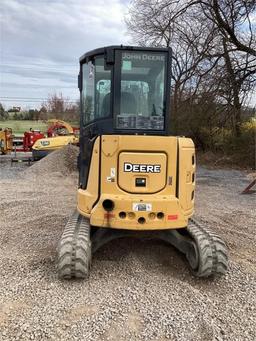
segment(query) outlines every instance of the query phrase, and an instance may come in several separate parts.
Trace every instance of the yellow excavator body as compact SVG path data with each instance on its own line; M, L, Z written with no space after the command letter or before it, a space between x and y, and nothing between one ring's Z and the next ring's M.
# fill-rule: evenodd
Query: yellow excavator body
M109 228L137 230L150 230L178 228L185 228L188 224L188 219L193 215L194 207L195 172L195 151L193 141L187 138L167 137L163 136L156 139L152 136L108 135L104 135L97 138L94 145L86 189L79 189L77 209L81 214L89 219L91 225ZM104 204L106 200L111 200L114 206L110 213L105 211ZM179 166L181 170L177 178L177 153ZM95 180L95 176L100 173L100 183ZM181 190L177 197L177 188ZM98 198L99 188L101 193Z
M158 238L174 246L185 255L192 273L199 277L219 276L226 273L228 261L226 245L220 237L199 221L194 219L195 166L195 147L193 141L187 137L175 136L173 132L174 125L170 101L171 87L170 83L171 73L171 49L167 48L120 46L107 47L88 52L80 58L80 70L78 80L80 95L80 137L79 144L80 150L78 160L79 180L76 209L66 225L58 247L58 276L64 279L88 277L93 253L106 243L116 238L133 237Z

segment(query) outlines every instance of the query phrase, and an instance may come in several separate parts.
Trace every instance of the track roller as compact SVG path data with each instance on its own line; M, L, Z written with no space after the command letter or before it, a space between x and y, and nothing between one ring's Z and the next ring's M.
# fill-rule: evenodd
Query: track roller
M89 276L90 267L91 259L91 249L90 230L90 226L89 221L82 216L76 211L70 218L66 225L58 246L57 253L57 262L58 274L59 278L63 279L80 278L85 278Z

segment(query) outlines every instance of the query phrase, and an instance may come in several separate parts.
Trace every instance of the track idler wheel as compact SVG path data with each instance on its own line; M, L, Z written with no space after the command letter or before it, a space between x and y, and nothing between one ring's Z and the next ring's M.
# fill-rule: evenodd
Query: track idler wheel
M195 250L191 249L186 253L186 257L188 261L192 271L196 276L201 277L206 277L225 274L228 268L228 254L226 245L222 239L216 234L202 227L197 221L191 220L189 225L187 229L195 247Z
M90 229L90 225L88 220L82 216L78 212L74 212L74 213L70 218L66 225L58 246L57 253L57 262L58 274L59 278L63 279L80 278L85 278L89 276L90 267L91 261L91 250Z

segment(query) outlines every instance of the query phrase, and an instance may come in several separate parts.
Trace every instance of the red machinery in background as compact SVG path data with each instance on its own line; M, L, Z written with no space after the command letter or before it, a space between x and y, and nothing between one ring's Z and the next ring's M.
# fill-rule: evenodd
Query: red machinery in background
M60 136L65 136L72 135L79 136L79 128L73 127L68 123L64 121L56 119L52 119L47 121L48 127L46 134L43 133L39 130L33 130L31 127L29 131L26 131L22 137L14 136L12 138L13 146L13 150L19 152L32 152L32 147L36 141L40 139L53 137Z
M14 150L18 152L28 152L32 150L32 147L33 145L37 140L45 137L45 135L38 130L29 130L31 131L24 132L24 134L22 140L22 145L19 145L19 142L15 143L15 139L14 142ZM18 141L17 139L16 141Z
M32 131L24 132L23 143L23 151L31 151L31 149L33 145L37 140L45 137L45 135L39 131L37 130L30 130Z

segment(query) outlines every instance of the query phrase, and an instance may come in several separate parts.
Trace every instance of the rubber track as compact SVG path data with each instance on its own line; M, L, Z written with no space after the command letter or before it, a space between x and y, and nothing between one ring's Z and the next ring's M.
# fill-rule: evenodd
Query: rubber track
M90 268L91 258L90 226L88 221L77 212L75 212L70 218L66 225L58 246L57 253L57 262L58 274L59 278L63 279L80 278L84 278L88 277Z
M222 239L216 234L209 230L205 228L198 222L192 219L191 219L187 229L189 233L193 239L197 247L199 259L198 266L197 268L192 270L195 275L199 277L206 277L225 274L228 268L228 254L226 245Z

